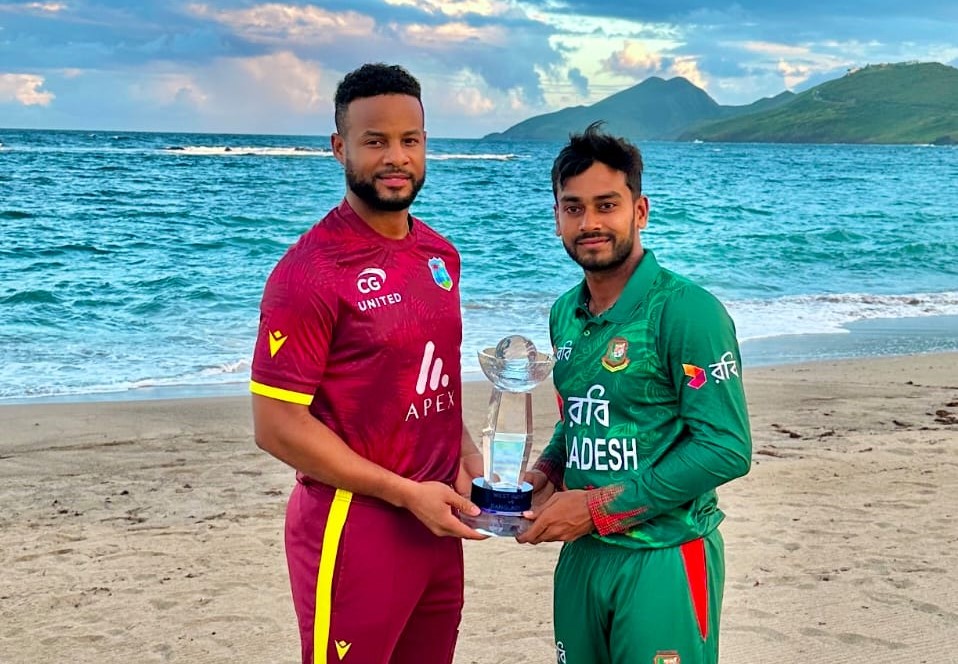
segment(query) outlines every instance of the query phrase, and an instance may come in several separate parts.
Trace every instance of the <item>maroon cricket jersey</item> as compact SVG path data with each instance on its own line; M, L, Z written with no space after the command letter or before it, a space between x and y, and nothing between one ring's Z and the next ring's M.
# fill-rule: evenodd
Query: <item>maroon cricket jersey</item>
M251 369L252 393L309 406L310 413L340 436L358 454L397 474L418 481L453 482L457 471L462 437L460 351L462 337L459 289L460 257L451 243L419 220L410 216L410 232L401 240L387 239L372 230L344 200L288 250L269 276L262 299L259 331Z

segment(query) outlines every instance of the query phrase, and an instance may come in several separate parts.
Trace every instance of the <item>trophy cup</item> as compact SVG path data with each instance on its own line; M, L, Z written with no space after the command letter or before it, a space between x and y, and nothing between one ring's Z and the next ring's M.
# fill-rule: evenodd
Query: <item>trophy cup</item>
M532 389L548 377L554 363L553 356L538 352L533 342L523 336L513 335L502 339L494 348L488 348L478 353L480 368L494 386L489 403L487 423L481 434L483 476L473 479L470 499L482 510L478 516L461 515L461 519L468 525L489 535L519 535L532 523L521 515L532 507L532 485L522 481L532 446Z

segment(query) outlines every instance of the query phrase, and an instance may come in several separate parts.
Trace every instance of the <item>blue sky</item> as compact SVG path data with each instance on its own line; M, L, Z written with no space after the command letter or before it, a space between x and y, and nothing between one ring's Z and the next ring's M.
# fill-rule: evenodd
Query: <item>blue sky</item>
M958 66L958 4L952 0L818 0L790 1L652 0L323 0L315 2L62 0L0 1L0 127L325 134L332 130L332 96L343 74L367 60L401 63L423 82L428 130L433 137L473 137L504 129L528 117L568 106L590 104L652 76L684 76L724 104L744 104L788 89L798 91L844 73L848 68L883 62L935 61Z

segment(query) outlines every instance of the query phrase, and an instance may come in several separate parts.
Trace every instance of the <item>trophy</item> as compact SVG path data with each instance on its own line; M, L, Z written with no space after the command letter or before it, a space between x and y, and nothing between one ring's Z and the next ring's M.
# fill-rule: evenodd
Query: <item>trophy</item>
M519 535L532 523L521 515L532 507L532 486L523 479L532 446L532 389L548 377L554 363L553 356L538 352L533 342L523 336L513 335L502 339L494 348L488 348L478 353L480 368L494 386L489 403L487 424L481 433L483 476L473 479L470 499L482 510L478 516L460 515L463 521L475 529L490 535Z

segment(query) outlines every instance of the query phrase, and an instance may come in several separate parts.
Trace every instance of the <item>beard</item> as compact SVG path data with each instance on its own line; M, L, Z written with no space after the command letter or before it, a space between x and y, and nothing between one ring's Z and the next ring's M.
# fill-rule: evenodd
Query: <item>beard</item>
M345 168L346 179L348 188L361 200L371 208L382 212L398 212L409 208L424 184L425 180L425 170L421 178L417 179L410 173L405 171L389 171L376 174L364 179L353 169L351 164L347 161ZM389 192L385 195L380 194L376 187L376 177L392 173L400 173L411 178L412 189L407 195L399 192Z
M581 267L588 272L605 272L615 270L627 261L633 251L636 235L636 230L633 217L628 235L624 237L617 237L611 233L595 232L585 233L579 236L570 245L563 241L563 245L568 255ZM576 240L597 237L602 237L611 240L611 255L604 257L592 255L581 249L575 244Z

